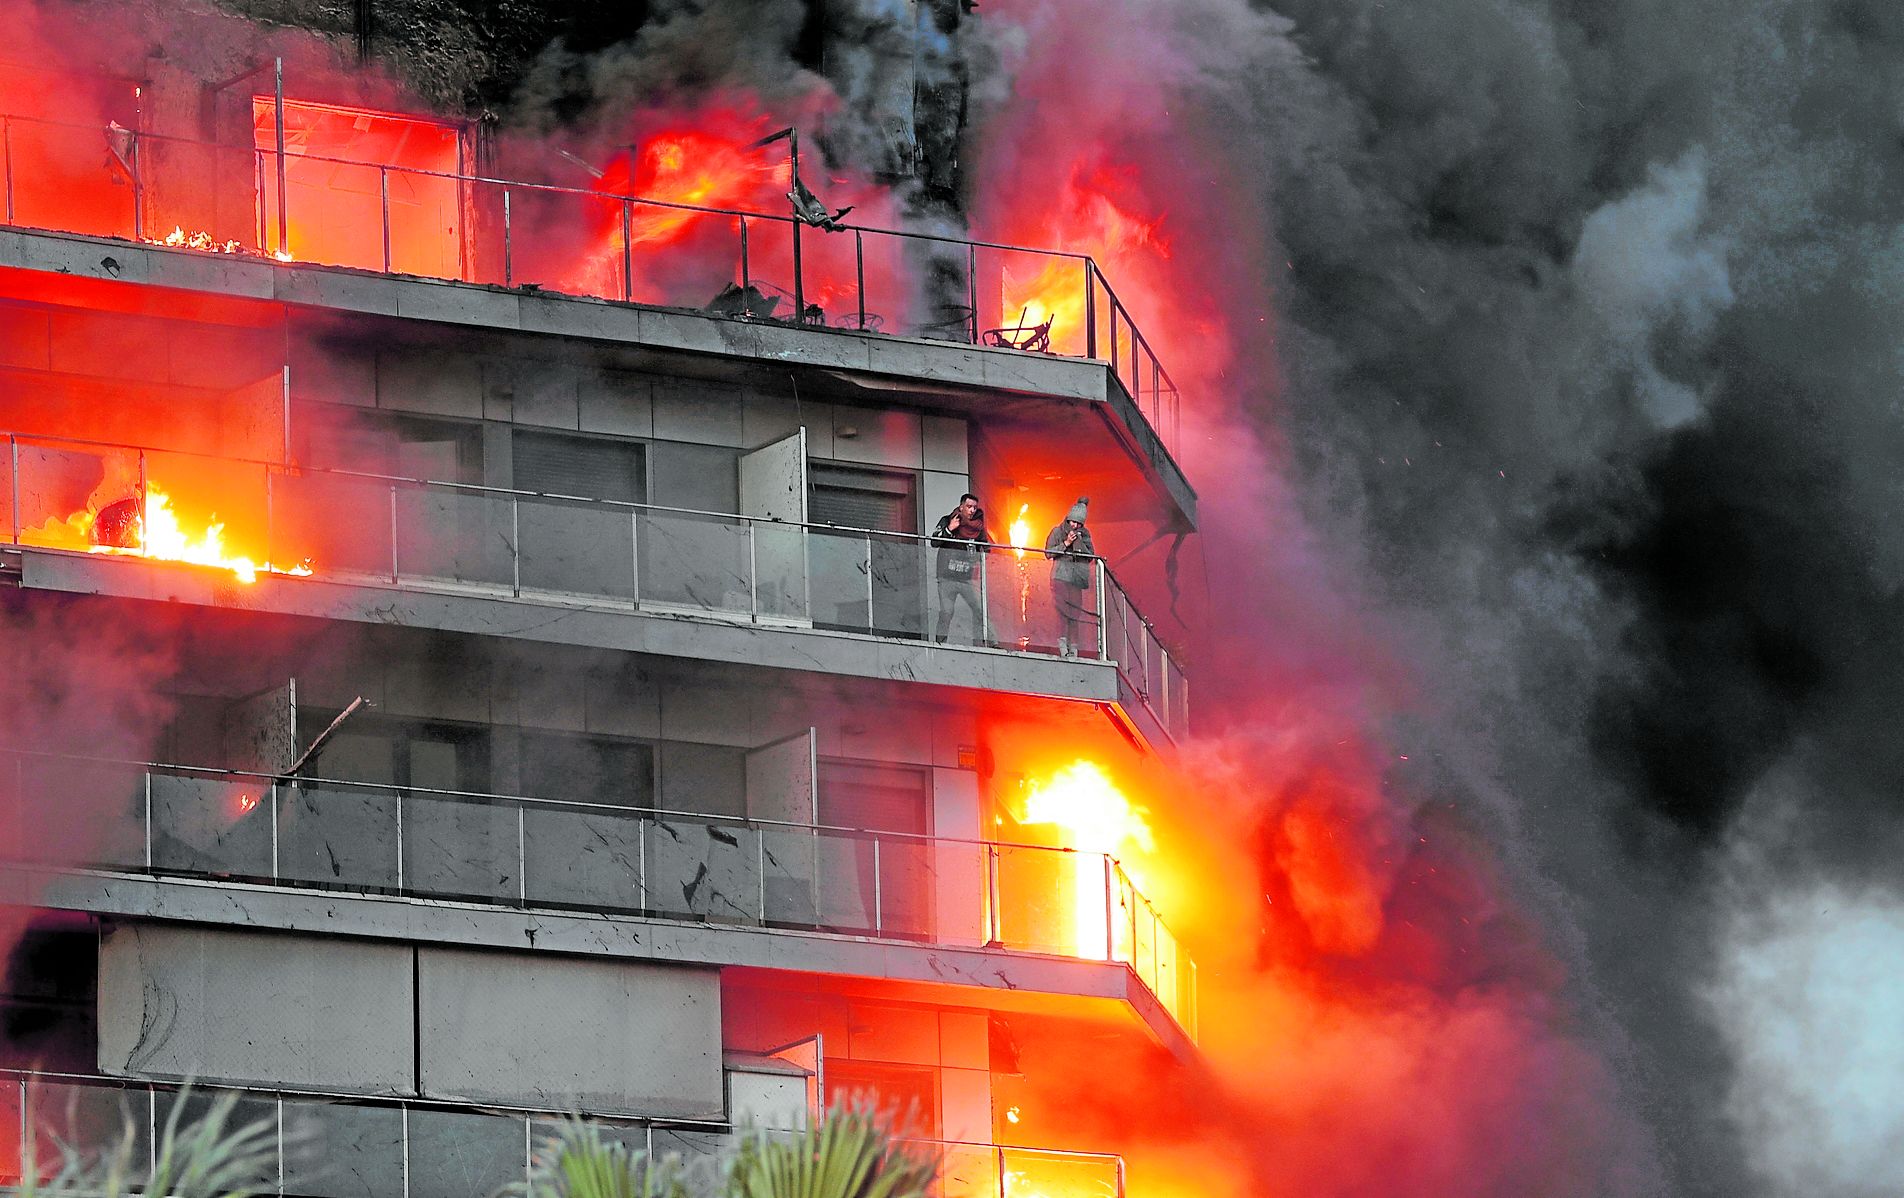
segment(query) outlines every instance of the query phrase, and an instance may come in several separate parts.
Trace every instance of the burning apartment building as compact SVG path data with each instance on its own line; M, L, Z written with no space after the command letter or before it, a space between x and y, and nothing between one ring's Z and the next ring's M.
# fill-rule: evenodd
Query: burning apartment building
M622 142L517 137L292 54L206 66L153 48L103 61L40 53L26 37L0 53L0 574L15 670L0 767L0 848L10 967L0 994L0 1174L18 1171L24 1136L150 1128L182 1081L229 1090L288 1130L269 1190L341 1198L468 1198L520 1178L539 1131L570 1109L655 1152L709 1153L742 1124L798 1127L830 1102L862 1095L901 1112L941 1163L943 1194L1061 1198L1125 1193L1121 1145L1066 1130L1024 1049L1057 1037L1196 1064L1198 971L1144 886L1145 818L1119 780L1169 761L1191 718L1172 601L1151 547L1196 529L1196 494L1175 457L1179 400L1165 358L1092 257L953 228L946 133L919 134L916 90L883 103L898 119L873 172L833 169L814 132L744 107L639 114ZM969 492L985 507L982 540L931 535ZM1095 551L1067 553L1057 531L1075 511Z

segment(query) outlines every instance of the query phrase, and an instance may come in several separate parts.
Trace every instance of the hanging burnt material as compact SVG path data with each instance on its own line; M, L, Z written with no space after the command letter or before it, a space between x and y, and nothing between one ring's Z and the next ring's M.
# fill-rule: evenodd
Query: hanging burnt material
M95 544L103 547L135 550L143 548L143 531L139 499L135 497L128 497L100 509L95 518L92 530L92 539Z

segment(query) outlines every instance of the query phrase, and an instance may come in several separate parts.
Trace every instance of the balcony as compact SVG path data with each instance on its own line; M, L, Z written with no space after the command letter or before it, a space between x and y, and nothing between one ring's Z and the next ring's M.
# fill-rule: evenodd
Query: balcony
M1187 686L1183 671L1101 559L1090 560L1088 583L1061 619L1049 563L1041 551L998 548L979 555L977 620L962 610L945 645L936 645L935 549L929 538L788 521L165 452L137 447L8 435L0 463L0 536L12 545L86 554L179 560L179 553L121 536L122 549L99 543L104 512L84 517L71 506L103 479L119 479L129 512L145 511L163 478L168 501L220 522L227 556L243 552L262 576L308 561L316 579L387 595L391 589L610 613L693 619L794 635L838 634L950 651L966 659L1054 660L1063 644L1082 662L1115 666L1117 701L1147 717L1141 729L1179 740L1189 731ZM383 606L372 603L357 618L391 618ZM974 670L953 670L945 680L973 684ZM296 589L300 579L273 577L274 583ZM817 650L794 655L814 668ZM743 660L759 660L759 648L748 644ZM1035 688L1016 675L1009 685Z
M569 1111L315 1092L198 1085L184 1096L186 1118L202 1113L220 1093L238 1094L237 1123L274 1121L280 1130L273 1160L252 1182L261 1193L318 1198L479 1198L525 1182L535 1153ZM180 1092L179 1087L99 1076L0 1070L0 1186L18 1182L23 1138L34 1133L40 1160L57 1160L61 1143L86 1153L114 1146L129 1128L136 1153L150 1154ZM939 1164L933 1198L1008 1198L1032 1190L1055 1198L1123 1198L1124 1163L1116 1156L942 1141L908 1140L907 1147ZM655 1156L679 1155L686 1163L718 1153L736 1130L729 1124L588 1117L606 1139ZM134 1171L150 1167L150 1159L133 1162Z
M783 930L928 946L1093 961L1125 966L1189 1039L1197 1032L1197 969L1150 902L1113 856L1067 850L538 798L430 790L28 753L0 754L0 840L19 865L57 866L57 860L24 860L35 809L73 795L99 796L105 813L91 865L104 870L304 889L403 896L536 911L574 911L686 923Z
M1134 417L1173 454L1181 442L1179 390L1096 261L1085 255L899 230L844 225L828 233L781 213L726 209L391 163L183 139L130 129L56 122L18 114L0 114L5 224L269 262L294 262L725 315L762 324L975 346L1032 357L1051 355L1103 362L1134 406ZM925 278L952 280L953 295L924 295ZM731 285L737 298L724 306L716 298Z

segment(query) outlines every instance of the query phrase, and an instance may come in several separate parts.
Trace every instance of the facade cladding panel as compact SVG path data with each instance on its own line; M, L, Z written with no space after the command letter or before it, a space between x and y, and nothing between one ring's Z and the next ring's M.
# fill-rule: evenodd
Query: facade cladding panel
M661 965L424 947L418 949L422 1088L426 1096L681 1118L721 1119L724 1105L718 971Z
M212 928L120 923L101 936L98 991L99 1067L108 1074L229 1081L386 1095L413 1094L413 971L409 946Z

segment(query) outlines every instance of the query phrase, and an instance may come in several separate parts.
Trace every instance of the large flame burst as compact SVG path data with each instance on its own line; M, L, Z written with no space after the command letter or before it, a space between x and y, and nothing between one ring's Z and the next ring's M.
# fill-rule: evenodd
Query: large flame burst
M1155 846L1143 809L1130 801L1100 767L1081 758L1056 771L1047 781L1027 783L1016 814L1021 824L1054 826L1063 847L1074 851L1070 864L1073 915L1068 947L1072 955L1108 959L1113 953L1109 926L1110 873L1107 862L1121 859L1133 849L1150 852Z

